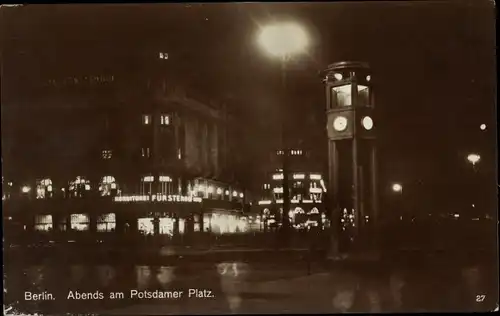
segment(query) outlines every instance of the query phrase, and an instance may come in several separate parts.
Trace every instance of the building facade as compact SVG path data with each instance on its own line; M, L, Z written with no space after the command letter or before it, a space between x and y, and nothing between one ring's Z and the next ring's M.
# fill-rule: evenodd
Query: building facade
M326 188L320 164L315 164L309 150L297 146L291 149L288 156L290 168L288 176L291 202L291 209L286 211L284 216L289 216L290 223L295 229L299 230L308 229L312 227L323 228L329 226L329 221L325 213L323 206L326 192ZM284 150L276 150L270 154L269 160L266 166L267 170L263 171L263 178L258 200L252 208L253 212L259 221L262 230L273 230L281 225L283 213L283 178L282 159L284 154Z
M237 146L238 124L227 105L211 101L202 102L182 86L182 78L176 81L174 75L161 76L161 63L167 60L166 53L160 52L151 63L145 63L142 71L133 73L116 71L116 74L74 75L48 79L30 90L29 97L15 99L4 107L2 123L7 123L3 130L3 139L8 143L2 153L3 174L2 178L5 230L30 233L115 232L173 236L179 234L202 232L227 233L247 231L246 218L243 213L249 192L234 179L239 160ZM27 115L26 108L32 113Z

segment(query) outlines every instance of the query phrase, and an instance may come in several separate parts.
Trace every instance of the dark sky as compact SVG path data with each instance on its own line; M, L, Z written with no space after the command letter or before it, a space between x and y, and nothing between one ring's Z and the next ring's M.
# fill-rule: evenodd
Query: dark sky
M291 71L289 78L291 89L290 116L296 119L297 135L304 134L310 144L322 142L317 149L322 151L324 139L316 137L324 132L324 91L317 73L330 63L342 60L361 60L369 63L373 71L373 81L376 86L376 103L383 174L388 180L397 178L407 182L426 177L436 182L440 178L454 181L464 153L473 148L490 153L492 168L496 143L495 89L496 85L494 4L490 1L422 1L354 2L328 3L227 4L107 5L71 5L29 6L2 10L3 62L2 92L37 79L78 69L90 69L97 66L106 68L106 62L127 54L142 53L162 47L171 54L170 62L174 62L192 76L197 77L198 84L215 97L230 99L244 114L249 129L247 145L258 158L277 141L268 135L276 133L279 84L278 62L261 53L256 44L256 34L259 27L278 17L290 17L306 26L312 40L308 55L301 57L298 69ZM479 126L483 122L489 126L489 132L480 133ZM298 124L305 118L308 124Z

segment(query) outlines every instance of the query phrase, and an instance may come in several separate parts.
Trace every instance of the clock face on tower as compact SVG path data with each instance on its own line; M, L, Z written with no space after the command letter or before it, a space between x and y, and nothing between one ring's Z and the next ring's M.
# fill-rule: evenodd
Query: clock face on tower
M347 127L348 122L346 117L342 116L339 116L335 118L333 122L333 126L335 130L340 132L345 130Z
M367 116L365 116L362 120L361 122L363 127L367 130L371 130L373 127L373 121L371 117Z

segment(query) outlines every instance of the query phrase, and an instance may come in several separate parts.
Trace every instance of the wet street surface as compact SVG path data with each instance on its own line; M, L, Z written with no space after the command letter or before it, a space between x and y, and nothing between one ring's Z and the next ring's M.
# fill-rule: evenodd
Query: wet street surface
M258 255L256 251L252 256L235 255L238 259L228 260L229 255L218 261L202 256L184 256L170 261L166 258L139 264L126 264L134 260L128 258L122 262L89 262L82 264L67 261L63 258L47 260L38 264L11 261L4 269L6 314L17 314L22 312L50 314L71 313L126 314L200 314L255 313L316 313L396 311L486 311L495 309L498 296L497 292L498 282L496 262L489 257L482 258L479 253L474 256L439 254L407 254L374 262L352 262L332 263L317 257L308 257L299 251L264 253ZM123 298L110 298L110 293L124 293ZM38 300L32 300L33 294L41 294ZM162 294L171 296L163 299ZM88 299L80 299L83 294Z

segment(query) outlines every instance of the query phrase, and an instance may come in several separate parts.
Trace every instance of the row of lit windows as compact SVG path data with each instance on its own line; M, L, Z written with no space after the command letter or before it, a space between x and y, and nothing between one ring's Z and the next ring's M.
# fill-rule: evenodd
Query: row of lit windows
M151 158L152 156L152 152L150 147L142 147L141 150L141 156L145 158ZM101 158L105 160L108 160L112 158L112 154L113 154L112 150L108 149L105 149L101 151ZM178 159L182 159L182 153L180 148L178 148L177 153L177 157Z
M291 175L294 180L301 180L306 178L306 174L304 173L295 173ZM273 180L283 180L284 176L283 173L276 173L278 174L273 174L272 177ZM309 174L309 179L312 180L321 180L322 178L320 174Z
M209 180L202 180L189 181L187 186L188 196L200 197L213 199L236 198L244 198L244 193L240 191L232 189L226 189L216 184L212 184ZM146 175L141 178L140 194L149 195L156 193L167 195L176 194L181 195L182 191L181 180L175 185L172 177L167 175L162 175L156 176L150 175ZM70 182L68 188L61 188L63 195L69 197L82 197L86 195L86 192L91 191L92 187L90 181L84 177L78 176L76 179ZM115 178L109 175L101 178L98 189L101 196L121 195L121 192ZM36 199L43 199L53 197L55 190L50 179L45 179L36 181ZM31 196L32 187L25 185L21 187L21 195L26 196ZM10 190L4 190L3 199L10 198ZM12 187L14 183L8 182L7 186Z
M309 188L309 191L312 193L321 193L323 192L322 188L315 186L314 187L312 183ZM283 187L275 187L274 189L273 187L273 192L276 193L283 193ZM293 188L297 189L304 188L303 186L298 186L300 185L295 186L295 183Z
M304 188L304 183L301 181L296 181L292 184L293 186L293 188ZM318 182L310 182L309 185L310 188L320 188L318 184ZM264 184L263 187L265 189L270 189L271 187L271 185L269 184Z
M83 177L78 176L75 180L69 182L68 188L68 192L66 192L66 188L61 188L61 190L64 194L68 194L68 196L79 197L83 196L85 192L91 190L91 182ZM55 191L51 179L36 180L36 199L43 199L53 197ZM118 192L118 187L114 177L112 176L103 176L99 183L99 191L101 196L111 196L113 191ZM30 195L32 188L28 185L23 185L20 190L22 195ZM10 197L10 192L4 192L9 190L4 190L3 199L6 199ZM14 183L8 182L8 187L12 187Z
M67 231L67 224L65 216L61 218L58 223L54 223L53 220L52 215L35 215L34 228L37 231L50 231L54 229L55 224L57 224L57 229L60 231ZM115 230L116 226L116 217L114 213L109 213L100 215L97 219L96 228L97 232L111 232ZM90 227L90 218L88 214L70 214L70 229L76 231L88 231Z
M52 79L48 80L48 84L52 86L59 86L76 85L88 83L94 84L96 83L98 84L114 82L115 79L113 75L99 75L97 76L93 75L95 76L73 77L69 77L62 79Z
M160 117L160 125L170 125L171 123L171 115L167 114L161 114ZM142 117L142 124L144 125L148 125L152 124L152 115L148 114L143 114Z
M303 155L303 151L299 149L300 150L290 150L290 155L295 155L293 156L299 155ZM283 155L284 153L284 151L282 150L278 150L277 153L277 155Z
M223 198L224 196L228 197L237 198L244 198L244 193L237 190L233 190L225 189L219 186L219 187L215 184L210 184L208 180L202 181L206 183L201 183L198 179L193 186L189 185L188 190L192 195L196 196L200 194L204 197L209 198L207 197L218 198Z

